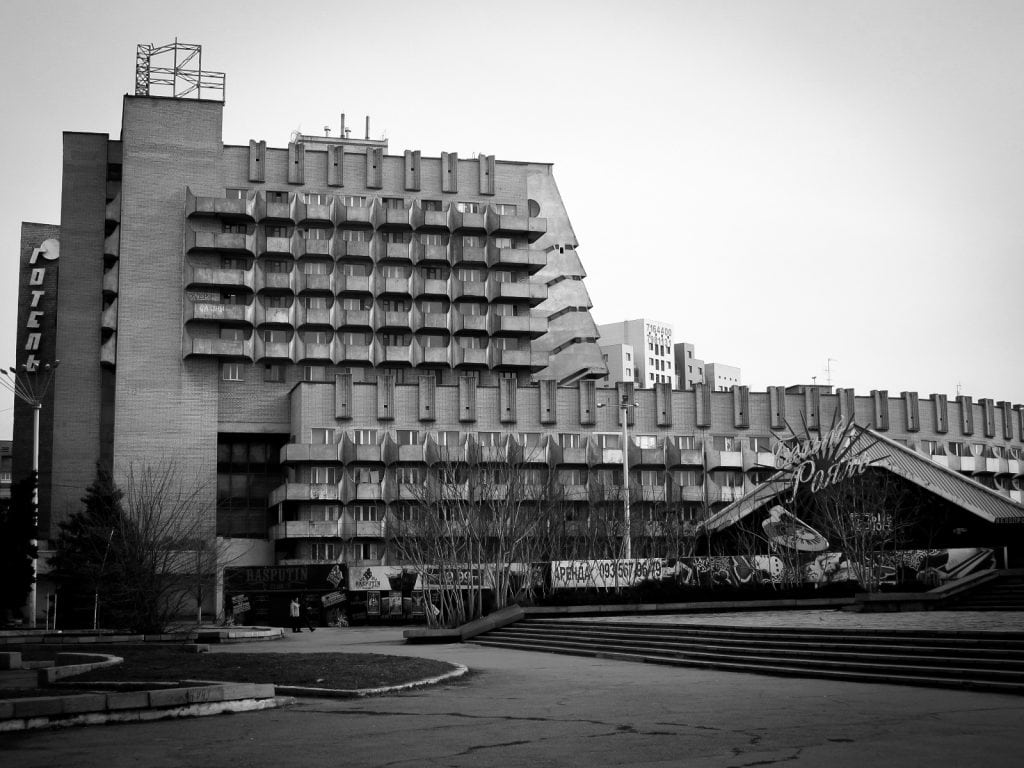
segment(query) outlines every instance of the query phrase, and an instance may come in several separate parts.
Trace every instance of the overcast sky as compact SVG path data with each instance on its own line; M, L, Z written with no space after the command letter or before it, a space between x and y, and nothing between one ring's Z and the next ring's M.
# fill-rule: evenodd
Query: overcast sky
M358 136L369 113L374 137L386 132L391 151L489 153L501 159L551 162L576 232L596 322L647 317L673 324L676 340L695 343L698 357L741 367L743 382L753 388L825 380L830 357L833 386L974 396L1024 403L1021 352L1024 264L1024 3L1015 0L834 2L827 0L513 2L411 2L127 2L11 2L0 5L0 63L4 76L0 209L0 361L13 364L20 221L59 222L62 130L119 134L122 95L134 89L135 45L180 40L203 45L203 68L226 72L225 143L286 146L290 132L320 133L344 111ZM0 397L0 438L11 434L11 400Z

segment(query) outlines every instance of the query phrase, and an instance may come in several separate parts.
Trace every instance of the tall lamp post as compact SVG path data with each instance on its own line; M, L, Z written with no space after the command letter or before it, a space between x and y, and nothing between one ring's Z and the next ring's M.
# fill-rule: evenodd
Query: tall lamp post
M624 522L625 532L622 546L624 560L631 560L631 526L628 453L629 444L628 427L628 409L638 407L638 402L630 402L629 395L623 394L618 405L621 414L622 430L622 459L624 506ZM605 407L606 403L599 403L597 407Z
M19 399L33 408L33 441L32 470L36 478L33 494L33 513L32 525L33 537L30 542L33 549L38 547L37 529L38 525L39 481L40 416L43 402L52 384L60 360L56 360L51 364L22 365L21 371L13 367L0 372L4 377L0 382ZM32 560L32 579L29 596L29 627L34 629L36 625L38 554Z

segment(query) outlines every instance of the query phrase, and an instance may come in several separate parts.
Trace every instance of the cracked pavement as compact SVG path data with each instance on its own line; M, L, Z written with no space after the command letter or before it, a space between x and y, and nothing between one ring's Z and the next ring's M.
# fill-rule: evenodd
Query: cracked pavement
M433 766L677 766L745 768L749 766L975 766L983 763L989 768L1020 765L1020 729L1024 719L1024 698L998 694L761 676L496 649L472 645L406 646L396 630L351 629L299 635L281 642L229 647L231 652L295 652L341 650L423 656L466 664L472 671L467 678L402 694L360 699L301 699L277 710L194 719L0 735L0 752L5 768L63 765L103 768L215 765L284 767L318 765L406 767Z

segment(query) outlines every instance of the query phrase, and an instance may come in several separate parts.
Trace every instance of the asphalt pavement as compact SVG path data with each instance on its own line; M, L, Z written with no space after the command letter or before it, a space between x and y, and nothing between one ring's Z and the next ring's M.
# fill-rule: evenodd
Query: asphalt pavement
M332 651L414 655L465 664L472 672L457 681L412 692L353 700L301 699L279 709L220 717L9 734L0 737L0 760L6 768L67 765L82 768L197 766L469 766L695 766L883 766L1017 766L1024 764L1020 736L1024 715L1024 698L998 694L762 676L497 649L470 644L406 645L399 629L323 628L314 633L288 634L281 641L215 647L214 652L289 653Z

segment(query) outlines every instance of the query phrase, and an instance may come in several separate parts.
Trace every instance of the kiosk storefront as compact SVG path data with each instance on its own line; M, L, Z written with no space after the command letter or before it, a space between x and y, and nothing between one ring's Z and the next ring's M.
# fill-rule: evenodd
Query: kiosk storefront
M340 563L319 565L229 567L224 569L225 611L233 614L235 623L254 625L288 626L290 622L289 605L292 598L299 596L312 624L323 626L336 624L344 612L347 601L346 586L346 567Z

